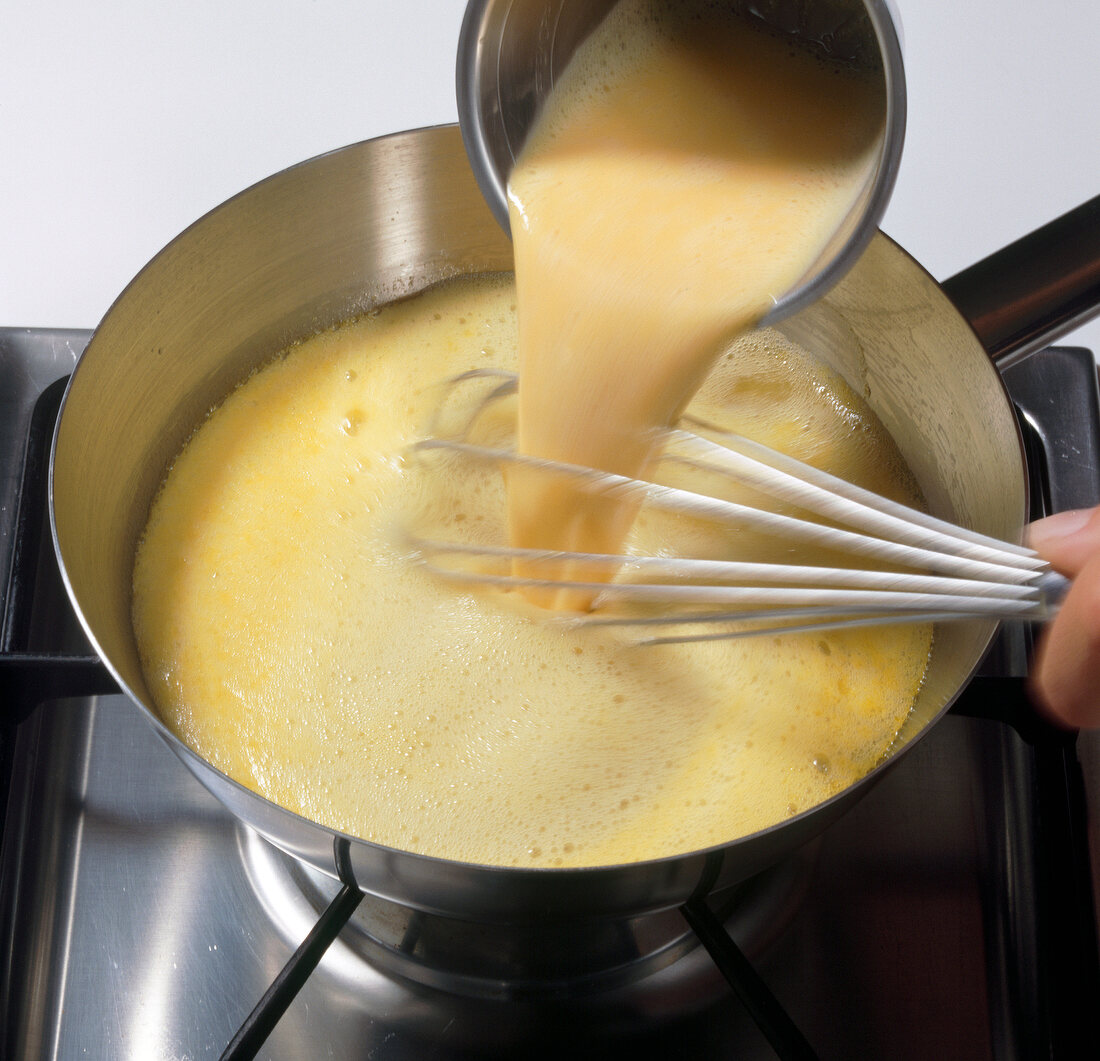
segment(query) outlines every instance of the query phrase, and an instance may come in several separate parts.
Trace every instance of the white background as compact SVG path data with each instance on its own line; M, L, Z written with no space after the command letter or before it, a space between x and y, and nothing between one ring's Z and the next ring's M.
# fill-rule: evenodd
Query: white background
M453 58L464 0L22 0L0 0L0 326L93 327L128 281L155 252L197 217L251 183L317 153L387 132L455 120ZM898 186L882 227L940 279L1100 192L1100 4L1090 0L900 0L910 103L906 147ZM1100 351L1100 321L1077 331L1072 340Z

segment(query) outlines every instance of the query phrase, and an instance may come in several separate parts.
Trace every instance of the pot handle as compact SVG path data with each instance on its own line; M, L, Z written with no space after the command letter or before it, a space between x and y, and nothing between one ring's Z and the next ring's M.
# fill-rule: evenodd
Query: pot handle
M1096 197L942 282L942 288L969 323L1000 370L1052 342L1100 312L1100 196Z

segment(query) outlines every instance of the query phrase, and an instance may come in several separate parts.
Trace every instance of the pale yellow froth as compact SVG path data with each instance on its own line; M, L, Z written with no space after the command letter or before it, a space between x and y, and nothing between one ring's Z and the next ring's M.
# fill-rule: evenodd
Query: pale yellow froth
M227 774L294 811L366 839L442 857L503 865L587 865L638 861L729 841L811 806L866 774L888 747L914 699L928 651L930 631L919 627L692 646L632 647L623 632L568 628L498 593L458 591L413 562L404 534L411 528L467 541L506 539L504 489L498 469L415 458L408 450L441 406L440 382L472 367L515 367L514 291L506 278L457 282L306 342L248 379L196 432L158 495L134 570L134 621L150 686L163 719L192 747ZM776 336L763 336L735 347L700 394L700 410L827 460L873 488L908 496L904 472L882 428L844 385ZM645 518L633 532L639 548L683 531ZM505 402L487 431L505 430L513 413Z

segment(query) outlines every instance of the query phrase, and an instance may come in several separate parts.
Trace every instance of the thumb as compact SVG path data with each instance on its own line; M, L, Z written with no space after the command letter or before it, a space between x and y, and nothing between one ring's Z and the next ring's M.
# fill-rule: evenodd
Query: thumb
M1080 572L1089 558L1100 553L1100 507L1095 508L1064 511L1032 523L1027 530L1027 543L1062 574L1072 577Z
M1100 555L1079 573L1059 611L1040 639L1031 677L1031 687L1038 701L1048 714L1065 725L1076 727L1100 727Z

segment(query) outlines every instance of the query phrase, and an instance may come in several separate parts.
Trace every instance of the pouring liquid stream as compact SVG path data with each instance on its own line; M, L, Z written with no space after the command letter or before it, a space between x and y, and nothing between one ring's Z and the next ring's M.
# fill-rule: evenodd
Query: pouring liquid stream
M625 0L581 47L554 90L510 178L509 195L519 306L520 375L517 449L523 454L645 478L665 429L673 424L729 339L752 328L810 269L869 181L886 114L881 73L844 68L739 17L693 5L666 5L647 0ZM511 544L524 548L617 554L636 514L635 503L590 494L569 479L514 467L507 478ZM580 591L526 590L534 602L561 610L585 610L591 598Z

